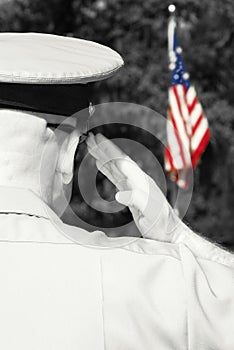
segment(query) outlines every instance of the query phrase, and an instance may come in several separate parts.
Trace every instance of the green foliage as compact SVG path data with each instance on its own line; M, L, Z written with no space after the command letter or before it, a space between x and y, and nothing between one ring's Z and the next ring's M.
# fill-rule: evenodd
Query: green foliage
M1 31L36 31L62 34L94 40L112 47L121 53L125 60L125 68L113 78L96 85L96 91L97 101L124 101L138 103L149 107L165 115L167 104L167 92L169 81L167 54L167 7L170 1L152 0L143 1L139 0L46 0L16 0L6 2L1 5L0 17ZM234 140L233 136L234 122L233 108L234 84L234 57L233 53L234 37L234 4L232 0L201 1L195 0L176 0L178 15L178 31L180 43L184 50L184 59L192 81L196 86L206 114L210 122L212 137L210 144L195 172L195 188L187 219L193 227L214 239L228 246L234 246L234 200L233 196L234 186ZM101 180L105 185L105 180Z

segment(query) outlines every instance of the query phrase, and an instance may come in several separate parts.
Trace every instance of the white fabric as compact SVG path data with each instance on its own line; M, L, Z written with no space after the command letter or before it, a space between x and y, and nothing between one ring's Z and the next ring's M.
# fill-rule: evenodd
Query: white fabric
M75 38L65 37L48 34L32 33L0 33L0 81L11 83L26 83L51 84L86 83L101 80L111 76L123 65L123 61L120 55L112 49L94 42Z
M55 214L40 198L39 186L43 186L43 192L50 192L54 168L53 158L57 147L52 131L47 129L45 121L17 111L0 111L0 266L0 349L9 350L21 349L28 350L143 350L159 349L164 350L234 350L234 265L225 252L212 245L202 244L193 238L192 233L183 226L177 227L175 243L158 242L152 239L139 239L131 237L109 238L99 231L91 233L63 224ZM44 176L38 184L38 173L41 169L41 165L38 161L48 140L50 150L47 161L47 167L42 167Z
M48 128L45 120L37 117L29 112L23 112L12 110L0 109L0 163L1 165L0 180L1 185L32 189L41 197L50 202L54 176L58 155L58 146L55 134Z
M151 350L155 349L166 350L234 350L234 268L226 264L219 263L209 259L197 258L194 252L181 242L177 244L165 243L147 239L117 238L108 238L101 232L89 232L63 224L55 214L32 192L24 189L0 187L0 327L1 331L0 348L6 350L22 349L27 350L94 350ZM79 244L72 243L76 236Z

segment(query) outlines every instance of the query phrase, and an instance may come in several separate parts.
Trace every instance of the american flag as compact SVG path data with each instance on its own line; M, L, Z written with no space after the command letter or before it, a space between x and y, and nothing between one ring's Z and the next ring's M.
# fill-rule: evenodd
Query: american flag
M169 58L170 63L169 67L171 71L171 85L169 89L169 104L168 111L167 134L167 145L165 151L165 168L172 180L176 182L179 187L186 189L188 185L188 175L192 168L195 168L210 139L210 131L207 119L204 114L202 107L199 101L194 87L190 84L189 75L186 71L182 57L182 50L178 43L175 31L175 20L173 16L169 21L168 34Z

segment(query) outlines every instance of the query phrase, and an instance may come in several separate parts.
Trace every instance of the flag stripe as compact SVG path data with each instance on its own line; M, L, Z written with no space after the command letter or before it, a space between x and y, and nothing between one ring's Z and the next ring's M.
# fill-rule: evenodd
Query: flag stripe
M204 150L207 146L209 142L210 136L210 129L208 128L205 133L202 140L201 141L197 149L193 152L192 157L192 162L193 168L195 168L200 158L200 157Z
M188 108L186 98L186 92L181 84L179 84L178 86L177 84L177 89L175 89L177 93L177 102L180 107L181 116L183 119L185 124L185 126L188 121L189 114L188 113Z
M186 91L186 87L180 84L169 89L169 99L168 120L171 121L172 125L167 127L168 143L165 153L165 169L180 187L186 188L187 184L187 181L180 181L178 173L190 167L195 167L209 141L210 133L207 120L203 113L201 105L196 95L195 89L191 87ZM189 127L190 128L190 134L189 135Z
M197 96L195 88L190 85L189 76L185 68L180 50L178 50L178 42L175 31L175 23L170 21L170 30L168 31L169 41L169 55L171 74L171 86L169 89L169 104L168 113L167 136L167 146L164 154L165 160L165 168L168 172L171 178L181 187L186 188L188 184L188 176L190 169L195 167L202 153L205 149L210 139L210 132L207 120Z
M176 166L177 167L184 167L186 166L186 162L184 153L183 148L183 143L181 140L180 135L177 130L176 123L174 117L171 112L171 110L169 110L169 113L170 119L172 123L174 130L174 135L177 142L177 144L179 148L180 153L180 157L174 157L173 162ZM170 148L175 150L177 149L175 148ZM175 143L172 145L175 146Z
M192 152L196 150L198 147L205 134L208 127L208 124L206 119L204 117L193 135L191 142L191 148Z
M191 110L190 114L191 124L193 128L197 122L197 121L200 117L202 113L202 108L200 103L196 103L196 105L195 105L193 110Z
M187 101L189 106L193 106L191 105L193 104L195 99L197 99L196 92L193 86L190 86L187 91Z
M169 92L169 97L171 109L171 115L173 115L176 126L175 125L175 130L179 130L180 138L185 148L186 146L188 150L189 148L189 139L186 131L185 128L184 122L179 111L179 107L178 106L176 97L173 89L170 89Z
M187 117L187 119L184 111L186 109L185 104L185 99L182 97L186 97L184 95L184 90L182 86L183 85L178 84L177 86L172 87L172 90L174 94L176 100L177 108L178 106L178 111L182 120L184 124L184 129L186 134L187 134L186 123L188 118L188 114Z
M199 126L204 117L203 113L201 113L195 124L192 129L192 134L194 134Z
M168 144L165 150L165 167L168 172L175 168L173 164L173 159L171 155L170 147Z

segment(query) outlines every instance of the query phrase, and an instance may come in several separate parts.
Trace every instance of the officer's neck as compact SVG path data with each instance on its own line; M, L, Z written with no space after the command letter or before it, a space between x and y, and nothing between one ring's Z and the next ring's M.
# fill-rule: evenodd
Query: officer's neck
M24 112L2 109L0 109L0 162L1 166L0 179L0 186L26 188L31 190L41 197L44 201L49 202L51 198L58 150L56 139L52 131L46 127L46 121Z

